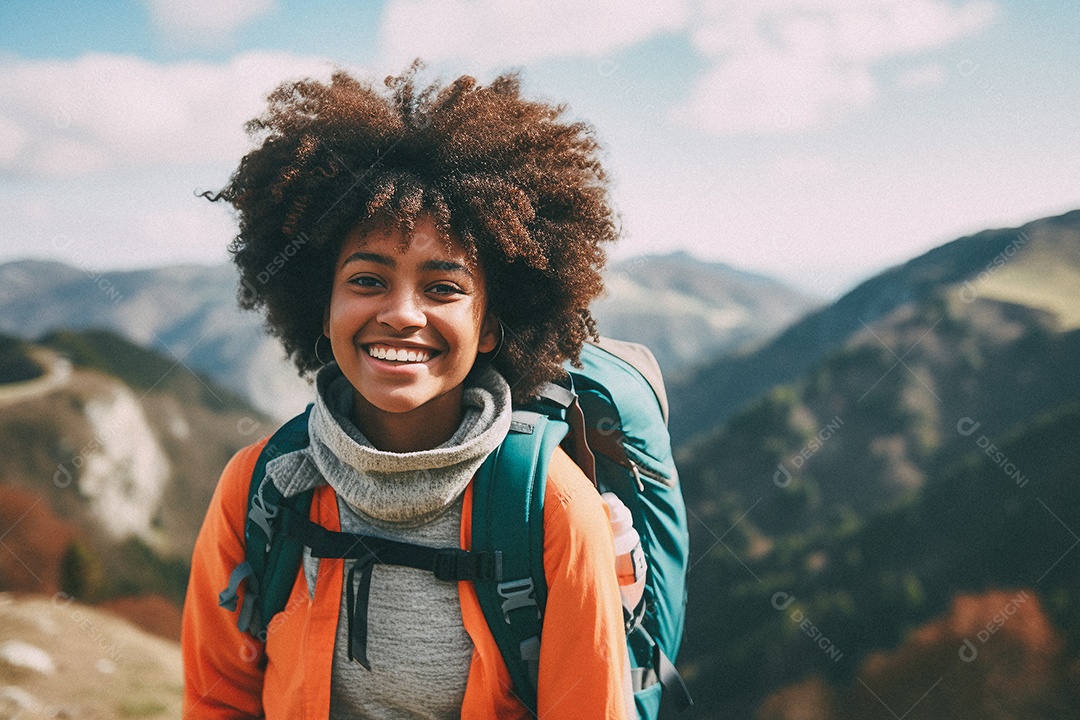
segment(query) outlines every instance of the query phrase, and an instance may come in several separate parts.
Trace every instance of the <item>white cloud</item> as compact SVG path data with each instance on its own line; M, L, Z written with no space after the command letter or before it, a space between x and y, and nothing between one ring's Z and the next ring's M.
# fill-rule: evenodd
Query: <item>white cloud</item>
M72 178L90 174L104 168L108 160L101 148L85 141L68 137L60 137L42 143L33 157L31 168L38 175L56 178Z
M984 29L999 11L995 0L683 0L669 4L620 0L598 3L489 0L389 0L380 24L381 63L396 68L417 56L434 61L459 61L475 72L563 57L602 57L666 32L688 32L692 45L709 64L683 104L672 112L673 121L719 134L771 134L799 131L827 124L870 105L881 95L873 65L886 59L921 55ZM934 72L926 69L897 78L903 87L915 87L939 82Z
M243 131L244 122L265 110L265 95L283 80L312 76L328 79L332 66L325 60L282 53L254 53L237 56L222 64L199 62L159 64L133 56L90 54L74 60L0 60L0 104L7 116L0 119L0 166L6 174L54 177L71 177L109 169L209 163L234 164L249 145Z
M223 42L236 30L260 16L268 13L276 8L274 0L199 0L146 0L146 6L157 29L169 42L182 44L213 45Z
M879 92L871 70L876 61L926 52L982 30L994 19L998 7L988 0L970 0L959 6L941 0L709 0L700 6L700 16L691 35L695 48L713 64L698 82L688 101L674 113L675 120L719 134L768 134L801 130L827 123L871 104Z
M476 71L566 57L600 57L633 45L665 31L677 31L684 27L688 19L687 0L672 0L668 2L641 2L637 0L612 0L584 3L574 0L390 0L384 10L379 34L380 52L384 65L398 67L418 56L431 61L460 60Z

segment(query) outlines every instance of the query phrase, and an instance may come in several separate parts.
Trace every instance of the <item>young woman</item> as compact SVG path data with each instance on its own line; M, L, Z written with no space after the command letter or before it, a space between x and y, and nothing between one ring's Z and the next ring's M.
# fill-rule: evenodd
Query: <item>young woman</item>
M415 87L415 67L380 90L338 72L329 84L307 81L283 85L270 95L268 112L248 125L258 142L218 196L238 210L240 231L231 248L242 277L241 305L266 311L267 324L302 371L316 373L316 392L309 422L310 446L268 462L267 475L285 496L314 489L310 520L330 530L369 534L430 546L470 546L472 475L509 432L511 403L532 397L541 383L557 379L595 329L588 305L602 291L603 246L617 237L598 151L588 125L563 121L562 108L521 98L518 78L504 75L485 87L465 76L446 86ZM531 716L516 695L471 583L438 581L432 573L394 565L375 565L368 599L366 666L350 659L345 581L351 561L304 558L286 608L273 619L261 643L236 628L236 615L218 607L218 595L244 557L244 523L253 468L265 440L239 452L225 469L196 545L184 615L185 717L350 718L522 718ZM543 517L548 594L540 654L537 712L543 718L626 718L628 672L612 536L604 505L575 464L560 449L551 461Z

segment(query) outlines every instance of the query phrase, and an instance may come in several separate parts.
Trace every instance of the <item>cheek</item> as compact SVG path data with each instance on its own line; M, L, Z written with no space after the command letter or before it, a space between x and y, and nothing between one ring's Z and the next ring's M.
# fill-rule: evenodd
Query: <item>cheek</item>
M340 294L331 297L329 306L326 313L326 322L330 336L347 333L352 335L363 321L365 310L363 298L356 296L351 296Z
M342 312L341 305L332 298L329 306L326 312L325 328L328 336L333 337L340 333L342 322Z

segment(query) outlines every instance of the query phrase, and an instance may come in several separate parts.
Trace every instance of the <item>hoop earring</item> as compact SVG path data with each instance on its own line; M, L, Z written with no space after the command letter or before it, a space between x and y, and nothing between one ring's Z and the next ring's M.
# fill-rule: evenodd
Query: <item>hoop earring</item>
M495 349L489 354L485 355L485 358L490 362L494 360L501 351L504 345L506 332L504 323L500 320L498 320L499 338Z
M314 352L316 360L322 365L328 364L328 361L322 359L319 354L318 350L319 346L319 341L326 337L323 333L316 338L314 346Z

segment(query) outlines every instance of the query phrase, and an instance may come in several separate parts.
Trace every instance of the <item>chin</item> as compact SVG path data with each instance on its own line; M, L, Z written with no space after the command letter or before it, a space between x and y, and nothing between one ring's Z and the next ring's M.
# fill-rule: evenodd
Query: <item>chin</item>
M421 408L425 403L422 399L405 396L384 396L372 398L364 396L364 400L375 410L387 413L401 414L410 412Z

